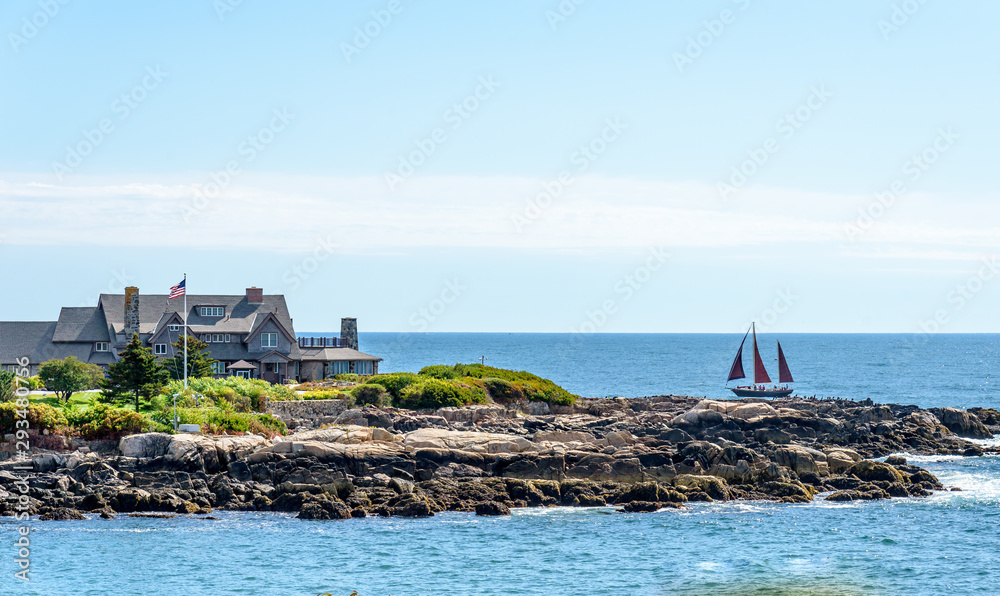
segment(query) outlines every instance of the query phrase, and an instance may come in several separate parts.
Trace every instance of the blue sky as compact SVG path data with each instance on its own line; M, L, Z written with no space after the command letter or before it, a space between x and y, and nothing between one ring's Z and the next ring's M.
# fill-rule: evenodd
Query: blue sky
M993 28L1000 6L989 2L850 1L833 4L745 0L690 3L579 1L478 3L391 1L265 3L247 0L82 3L6 1L0 19L0 254L22 283L0 296L0 319L52 320L60 306L83 304L127 282L160 294L187 272L192 293L237 293L250 284L287 295L299 330L335 330L341 316L358 316L362 331L737 332L753 319L781 332L1000 332L998 256L1000 209L996 188L1000 44Z

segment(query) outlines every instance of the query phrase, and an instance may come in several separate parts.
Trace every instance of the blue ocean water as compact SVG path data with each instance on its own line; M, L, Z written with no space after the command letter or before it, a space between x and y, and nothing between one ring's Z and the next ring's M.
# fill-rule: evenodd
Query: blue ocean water
M675 394L721 398L733 397L724 383L743 336L727 334L640 334L360 333L360 350L383 357L380 372L415 371L426 365L475 362L484 354L488 365L528 371L550 379L579 395L591 397L619 396L628 397ZM795 380L796 395L871 399L877 402L915 404L924 407L952 406L962 408L976 406L1000 408L1000 395L991 380L1000 374L1000 335L994 334L758 334L758 341L763 359L772 377L777 379L776 342L780 341ZM752 374L749 340L744 352L744 369Z
M292 596L320 594L372 596L420 594L479 595L854 594L997 594L1000 586L1000 457L908 457L962 492L940 492L928 498L859 503L766 504L738 502L703 504L651 514L618 514L607 508L523 509L506 518L478 518L470 514L448 513L424 520L374 518L323 522L302 521L285 514L216 512L217 521L182 518L159 520L121 517L111 521L31 522L32 582L14 580L16 522L0 517L0 549L6 548L0 594L163 595L203 596L226 594ZM431 363L471 362L485 353L492 365L529 370L555 380L581 395L645 395L673 393L726 397L722 382L741 338L727 335L594 335L582 341L558 335L512 334L366 334L361 335L361 349L384 357L383 370L414 370ZM759 338L769 364L775 339L780 338L801 393L936 406L997 405L989 384L1000 337L991 335L916 337L855 335L770 335ZM1000 438L980 443L997 446Z

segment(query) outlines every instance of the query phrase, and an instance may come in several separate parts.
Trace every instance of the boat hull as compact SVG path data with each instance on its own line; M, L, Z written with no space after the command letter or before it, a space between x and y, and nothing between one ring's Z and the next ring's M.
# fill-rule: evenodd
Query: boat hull
M765 398L782 397L786 397L792 394L793 389L758 390L747 388L730 388L738 397Z

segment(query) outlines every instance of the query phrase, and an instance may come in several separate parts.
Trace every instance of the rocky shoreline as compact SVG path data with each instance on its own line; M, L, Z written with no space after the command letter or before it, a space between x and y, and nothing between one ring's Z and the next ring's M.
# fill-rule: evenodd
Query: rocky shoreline
M334 419L296 420L296 433L285 437L143 434L124 437L119 443L91 443L72 451L35 453L28 476L16 470L27 462L13 458L0 463L0 515L14 515L19 497L28 495L31 513L46 519L80 519L91 513L108 519L117 514L206 514L219 510L294 512L302 519L341 519L371 515L425 517L445 510L502 516L515 507L619 505L626 513L685 507L685 503L742 499L802 503L821 495L827 500L844 501L926 496L945 487L933 475L897 456L874 462L892 453L982 455L985 449L967 439L985 439L1000 431L1000 412L982 409L922 408L828 399L806 399L713 401L679 395L648 398L580 399L575 405L551 408L537 403L507 407L495 405L421 412L375 407L345 410Z

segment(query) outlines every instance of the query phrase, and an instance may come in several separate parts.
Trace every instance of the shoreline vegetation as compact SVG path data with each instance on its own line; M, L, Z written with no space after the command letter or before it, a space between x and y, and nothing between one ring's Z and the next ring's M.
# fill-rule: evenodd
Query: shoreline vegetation
M212 509L294 512L302 519L342 519L372 515L422 517L446 510L505 516L513 506L620 506L622 512L645 512L709 501L752 500L803 503L819 498L838 502L923 496L946 489L934 476L893 453L979 455L992 450L968 439L985 439L1000 431L1000 411L975 408L968 411L829 399L734 400L718 401L675 395L644 398L581 398L536 375L473 364L427 366L418 373L389 373L367 377L348 376L295 387L241 379L192 379L187 392L174 380L150 398L145 411L119 407L79 393L61 399L33 394L29 408L33 477L28 493L31 512L45 519L79 519L89 514L111 517L120 513L208 514ZM25 461L9 457L0 464L0 514L12 515L19 492L13 471ZM173 397L176 393L180 423L201 425L202 434L172 433ZM0 427L5 435L13 433L14 403L0 403Z

